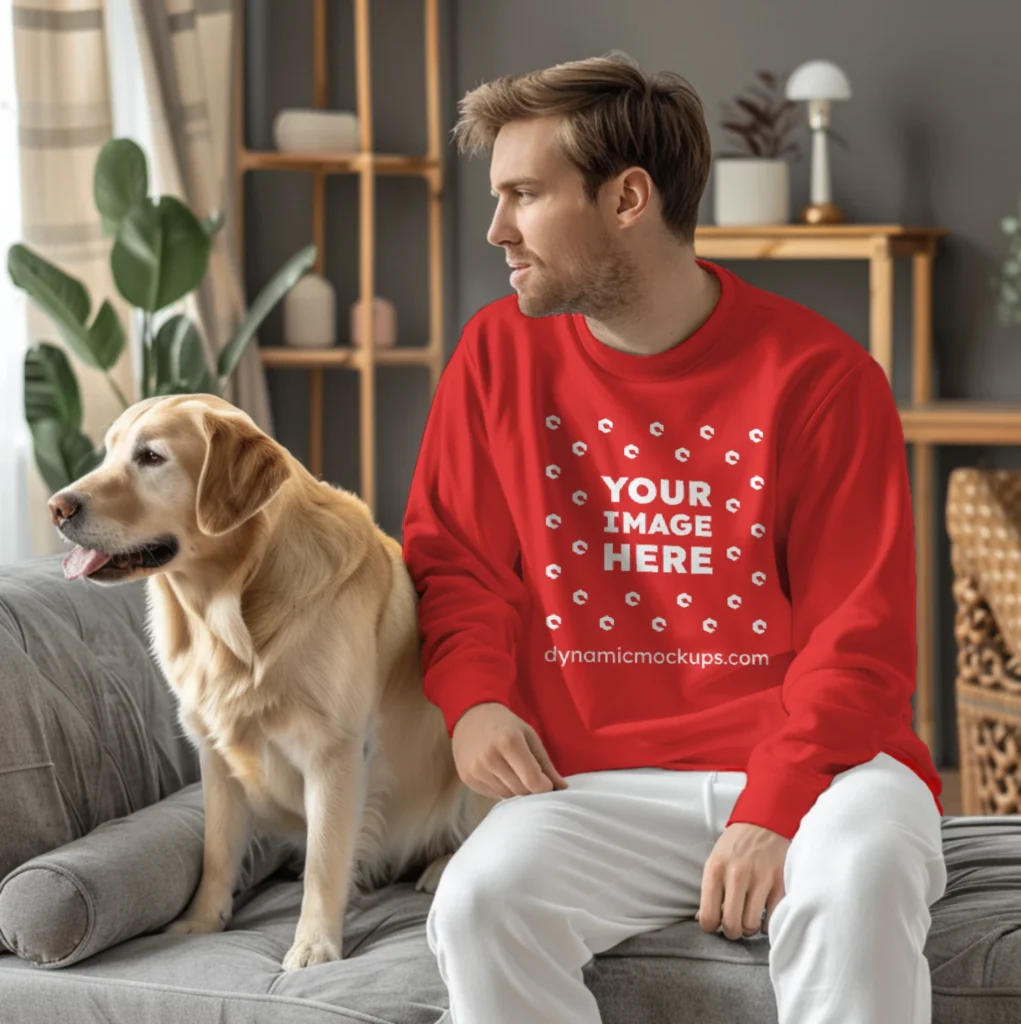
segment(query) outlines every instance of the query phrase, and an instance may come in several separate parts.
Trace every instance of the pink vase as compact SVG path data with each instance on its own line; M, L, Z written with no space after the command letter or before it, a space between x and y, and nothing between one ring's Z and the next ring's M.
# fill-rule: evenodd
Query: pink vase
M376 297L373 303L373 343L376 348L392 348L396 343L396 311L394 305L387 299ZM352 303L350 328L352 344L359 348L363 343L361 320L362 300Z

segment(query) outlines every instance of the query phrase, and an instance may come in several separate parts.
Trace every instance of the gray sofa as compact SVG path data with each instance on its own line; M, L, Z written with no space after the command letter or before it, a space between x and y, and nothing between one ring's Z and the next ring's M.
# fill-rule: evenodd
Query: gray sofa
M139 584L110 589L63 581L57 557L0 569L0 944L0 1024L135 1024L142 1021L190 1024L431 1024L445 1020L446 995L423 933L430 899L403 882L354 900L347 923L344 961L289 974L279 967L292 939L301 900L300 847L284 837L255 836L247 853L233 921L226 933L172 938L157 930L184 907L200 871L202 810L195 757L176 724L171 696L148 653L144 627L144 593ZM934 911L928 947L937 1024L1006 1024L1021 1021L1021 819L959 819L943 822L950 885ZM776 1022L764 939L733 943L686 922L630 941L595 959L586 972L608 1024L720 1024Z

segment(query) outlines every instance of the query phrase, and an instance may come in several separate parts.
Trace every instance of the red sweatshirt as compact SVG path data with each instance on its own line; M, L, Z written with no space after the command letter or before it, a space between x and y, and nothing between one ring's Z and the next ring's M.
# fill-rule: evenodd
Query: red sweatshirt
M940 779L911 722L916 663L913 522L902 429L888 380L866 349L804 306L753 287L722 267L700 260L721 282L721 299L704 325L680 345L651 357L621 352L596 340L582 315L524 317L514 295L495 301L471 318L442 376L426 425L403 525L405 559L419 592L426 696L443 711L449 730L473 704L500 701L536 728L560 774L635 767L745 771L748 781L729 821L761 825L789 838L834 775L885 752L917 771L939 800Z

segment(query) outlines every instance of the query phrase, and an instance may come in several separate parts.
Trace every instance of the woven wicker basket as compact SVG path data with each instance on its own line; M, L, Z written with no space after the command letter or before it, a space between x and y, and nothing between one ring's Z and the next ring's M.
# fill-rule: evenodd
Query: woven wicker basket
M962 811L966 814L1021 814L1021 472L968 469L952 471L948 490L946 516L954 577L953 592L956 604L955 632L958 648L956 694L961 766Z

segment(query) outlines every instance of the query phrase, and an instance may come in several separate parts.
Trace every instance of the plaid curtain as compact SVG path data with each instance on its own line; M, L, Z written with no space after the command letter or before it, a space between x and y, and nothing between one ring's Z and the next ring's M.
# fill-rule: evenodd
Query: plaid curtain
M103 0L35 0L13 4L13 34L18 115L24 242L80 280L89 288L95 310L108 297L128 325L126 306L118 299L108 265L109 240L104 238L92 195L93 169L101 146L111 137L112 125ZM104 375L82 364L66 348L82 389L85 431L98 445L105 429L123 409ZM46 486L32 464L29 492L33 546L38 553L64 549L49 523ZM64 345L52 323L30 302L28 306L29 338ZM137 393L128 350L111 373L130 402Z

